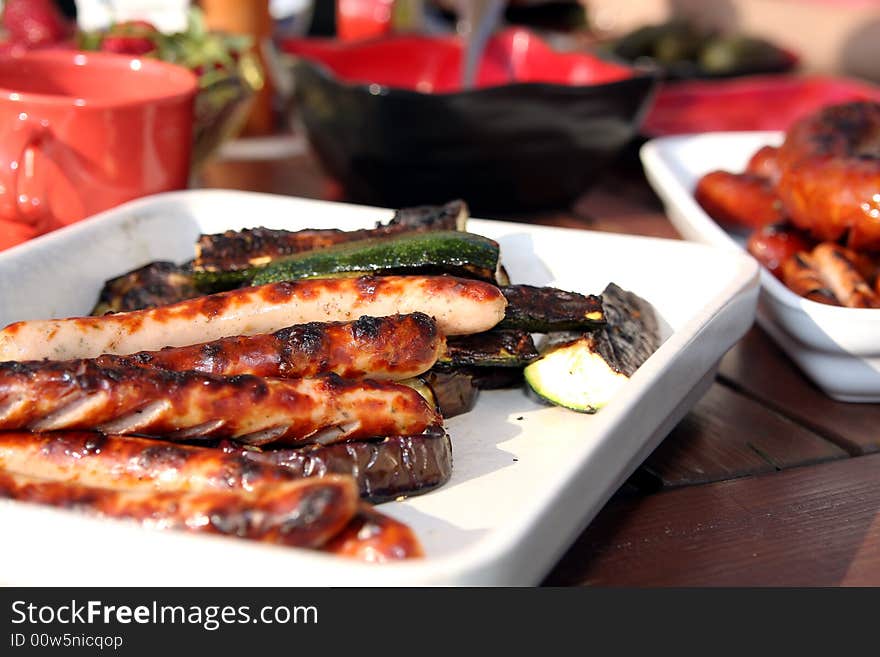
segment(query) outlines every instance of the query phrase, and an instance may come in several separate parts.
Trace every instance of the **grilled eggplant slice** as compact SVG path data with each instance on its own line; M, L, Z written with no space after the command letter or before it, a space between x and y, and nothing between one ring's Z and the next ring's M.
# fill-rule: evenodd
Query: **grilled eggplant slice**
M464 231L469 214L467 206L462 200L455 200L440 206L423 206L399 209L387 224L377 224L376 228L351 231L344 231L337 229L310 229L293 231L258 228L235 231L230 230L220 234L202 235L197 242L194 270L204 272L237 271L267 264L278 259L297 253L319 249L341 243L373 238L387 237L409 232L446 231Z
M432 369L416 378L426 387L430 390L434 401L434 406L444 418L450 418L470 411L474 405L479 392L472 375L460 370L446 371Z
M97 302L90 315L99 316L111 312L124 312L156 307L194 298L200 294L193 282L190 264L180 265L166 261L156 261L107 281L101 291Z
M491 330L471 335L453 336L447 339L446 348L438 359L435 369L445 370L463 367L523 367L539 357L531 334L522 330Z
M194 272L196 284L202 291L218 291L244 285L259 285L310 278L343 275L378 274L440 273L495 282L499 263L499 246L495 241L472 233L453 231L438 231L427 233L406 233L392 237L367 239L339 244L322 249L295 254L262 266L236 271Z
M548 287L538 287L527 285L513 285L500 288L508 302L505 317L496 328L503 329L518 329L539 333L575 330L585 330L595 328L605 323L602 299L594 295L584 295Z
M562 333L551 335L539 359L524 368L525 381L538 396L551 403L585 413L594 413L612 399L621 387L658 347L660 342L657 319L649 302L611 283L602 294L602 298L607 324L600 329L590 333Z
M422 494L438 487L448 481L452 472L452 448L450 438L440 425L429 428L424 434L389 437L375 441L354 441L325 446L314 446L292 449L245 449L229 444L228 449L235 450L244 457L258 463L280 466L299 477L310 477L343 474L353 475L357 481L361 497L376 504L403 496Z

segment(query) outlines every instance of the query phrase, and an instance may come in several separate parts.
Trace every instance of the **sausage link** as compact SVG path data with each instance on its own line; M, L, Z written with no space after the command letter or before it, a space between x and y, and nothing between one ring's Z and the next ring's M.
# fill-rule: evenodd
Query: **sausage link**
M40 478L62 480L87 486L118 489L191 492L202 490L254 490L257 486L301 479L285 468L261 464L238 453L215 448L181 444L130 436L106 436L97 432L65 431L39 433L9 431L0 433L0 469Z
M424 551L417 537L408 526L381 513L366 505L362 505L350 523L324 546L323 550L338 555L357 559L368 562L379 563L424 556Z
M157 370L101 368L89 361L0 363L0 429L46 431L69 429L96 430L112 434L144 434L176 439L207 437L228 437L248 444L320 442L324 444L348 439L393 435L417 434L440 421L439 416L415 390L396 383L367 380L350 382L332 374L312 379L278 379L249 376L221 377L198 373Z
M446 276L366 276L357 278L315 279L276 283L224 292L150 309L92 317L15 322L0 331L0 360L17 360L93 358L103 354L127 354L195 344L231 336L270 333L294 324L318 321L349 321L365 315L378 316L422 312L434 318L443 335L471 334L490 329L503 318L507 302L499 289L489 283Z
M0 470L0 497L71 509L98 516L136 521L148 527L225 535L289 546L319 548L346 527L358 509L357 489L353 479L339 476L284 482L250 491L124 491L41 478Z
M210 374L229 376L245 374L289 378L312 377L333 372L345 378L370 378L380 380L399 380L416 376L430 369L444 349L445 339L439 332L434 321L422 312L378 318L366 316L350 322L311 323L291 326L271 334L229 337L206 343L141 352L128 356L104 354L95 359L99 366L121 368L137 367L182 371L191 370Z

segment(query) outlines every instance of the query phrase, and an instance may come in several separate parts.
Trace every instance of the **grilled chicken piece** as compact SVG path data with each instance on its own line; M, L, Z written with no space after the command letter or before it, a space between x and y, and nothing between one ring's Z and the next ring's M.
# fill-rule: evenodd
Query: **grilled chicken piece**
M117 490L41 478L0 469L0 497L72 509L98 516L136 521L149 527L226 535L289 546L316 548L323 546L350 523L358 508L357 488L352 478L339 476L282 482L252 490L167 491Z
M381 237L387 237L406 232L420 232L440 230L463 230L469 213L466 204L458 199L442 206L423 206L399 210L387 225L378 224L376 228L350 231L335 229L310 229L295 231L260 228L227 231L221 234L201 235L196 246L196 257L193 264L196 271L235 271L266 264L280 257L346 242Z
M826 242L818 245L810 252L800 252L789 258L782 265L782 279L785 285L800 296L825 304L857 308L873 308L880 307L880 298L866 281L864 275L869 275L873 267L867 258L837 244Z
M368 562L380 563L424 556L424 552L419 541L411 529L406 525L385 515L366 505L362 505L351 522L338 534L325 545L323 550L341 556L349 557Z
M880 307L880 298L876 295L860 272L870 268L860 261L865 260L851 250L830 242L818 244L812 251L812 260L819 273L821 278L831 290L840 303L846 307L861 308L873 308Z
M151 368L178 371L191 370L210 374L229 376L245 374L287 378L302 378L334 373L346 378L369 378L379 380L398 380L416 376L432 367L443 350L445 340L439 332L433 319L422 313L377 318L366 316L350 322L311 323L291 326L271 334L229 337L206 343L141 352L129 356L103 355L94 359L98 366L120 368Z
M422 312L434 318L441 333L448 336L481 332L492 328L503 318L507 302L497 287L488 283L445 276L367 276L357 278L315 279L276 283L224 292L153 309L95 317L27 321L14 323L0 331L0 360L17 360L91 358L104 354L130 354L144 350L153 351L169 346L184 346L231 336L271 333L294 324L318 321L349 321L365 315L378 316Z
M228 437L244 443L261 445L275 442L287 444L322 443L377 436L417 434L439 421L439 416L415 390L399 384L366 380L351 382L332 374L312 379L275 379L250 376L222 377L192 372L172 372L160 370L100 368L91 361L0 363L0 429L46 431L69 429L97 430L110 434L139 434L161 436L176 440L206 437Z

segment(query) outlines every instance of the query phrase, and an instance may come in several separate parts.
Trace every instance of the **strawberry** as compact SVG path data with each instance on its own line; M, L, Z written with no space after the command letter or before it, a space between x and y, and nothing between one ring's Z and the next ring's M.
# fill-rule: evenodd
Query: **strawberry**
M2 23L9 35L10 41L14 44L22 44L28 46L38 46L59 43L69 37L75 29L73 23L67 20L52 0L6 0L3 15Z
M100 45L101 51L140 56L153 52L157 47L155 38L160 33L153 24L147 21L138 20L115 23L103 38Z
M155 50L156 46L152 40L146 37L126 36L114 36L110 35L103 38L101 42L100 51L139 56L147 54Z

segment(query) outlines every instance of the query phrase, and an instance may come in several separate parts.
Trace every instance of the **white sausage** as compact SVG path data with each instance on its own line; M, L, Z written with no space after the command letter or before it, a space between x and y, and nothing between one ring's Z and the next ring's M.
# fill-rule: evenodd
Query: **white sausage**
M157 308L102 316L16 322L0 331L0 361L19 360L93 358L103 354L125 354L210 341L229 336L269 333L297 323L352 320L364 315L385 316L419 311L434 317L442 334L449 335L479 333L490 329L503 319L507 302L499 289L488 283L445 276L368 276L359 278L315 279L268 284L201 297Z

